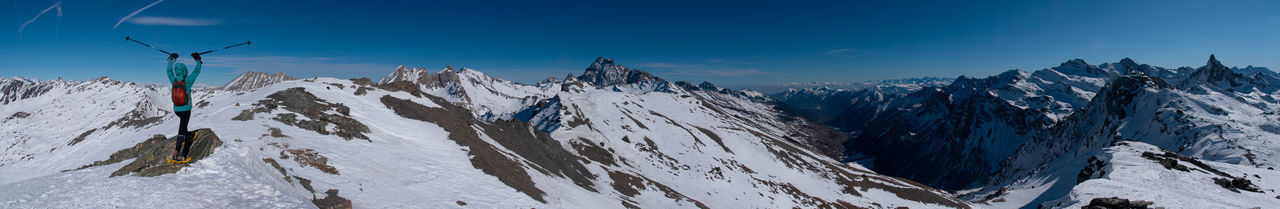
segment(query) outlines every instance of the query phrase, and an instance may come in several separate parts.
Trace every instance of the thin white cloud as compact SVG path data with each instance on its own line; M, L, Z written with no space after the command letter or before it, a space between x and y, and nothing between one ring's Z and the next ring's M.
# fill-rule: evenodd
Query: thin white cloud
M129 19L128 22L141 25L158 25L181 26L204 26L221 24L222 20L191 18L170 17L154 16L143 16Z
M755 69L713 69L705 70L683 69L666 72L672 75L695 76L706 76L729 77L741 77L770 74L769 73Z
M833 49L822 52L822 54L841 54L853 52L857 52L858 51L857 49L849 48L840 48L836 49Z
M355 76L368 74L368 72L377 72L373 74L390 73L396 66L388 64L358 63L348 62L330 57L281 56L228 56L206 55L204 65L211 67L222 67L231 68L236 70L226 73L237 74L249 71L262 72L283 72L295 76L317 75L326 76Z
M56 8L57 10L56 16L59 17L63 16L62 11L62 7L61 5L62 1L59 1L48 8L44 10L43 10L31 19L23 23L18 31L19 34L21 34L23 30L24 30L26 26L32 23L45 14L50 11Z
M753 76L769 74L769 72L762 71L755 69L747 69L727 68L727 60L720 59L704 60L710 64L703 63L699 64L671 63L660 62L637 65L642 68L647 68L662 69L658 71L670 75L693 76L737 77Z
M117 28L120 24L131 18L141 12L155 5L164 1L165 0L157 0L157 1L143 7L127 15L118 21L113 27L113 29Z
M639 65L638 66L638 67L647 68L665 68L669 69L674 68L697 68L705 66L701 64L692 64L670 63L662 63L658 62L660 63L647 63Z

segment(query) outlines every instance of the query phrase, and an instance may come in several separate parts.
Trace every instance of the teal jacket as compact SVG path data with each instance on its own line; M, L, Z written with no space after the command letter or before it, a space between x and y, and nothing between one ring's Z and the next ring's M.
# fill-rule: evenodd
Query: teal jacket
M172 85L179 81L184 81L185 85L185 90L187 93L186 101L188 101L186 105L179 106L175 105L174 110L175 112L190 111L192 108L191 104L195 102L190 97L192 91L191 89L194 82L201 70L202 61L197 61L194 70L188 75L186 65L181 63L176 63L176 67L173 60L169 60L166 72L167 72L169 80Z

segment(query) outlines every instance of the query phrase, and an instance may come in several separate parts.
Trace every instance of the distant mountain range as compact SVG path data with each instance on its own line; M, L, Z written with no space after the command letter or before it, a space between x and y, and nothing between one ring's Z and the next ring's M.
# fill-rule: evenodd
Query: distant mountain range
M726 88L707 82L670 81L601 56L580 73L526 85L492 77L474 69L449 66L437 71L399 66L380 79L293 78L282 73L247 72L223 86L195 90L192 126L204 135L200 158L188 165L171 165L155 160L171 148L176 125L165 86L99 78L83 81L0 78L0 189L0 203L19 208L102 206L106 207L333 208L495 207L500 208L1244 208L1280 206L1280 173L1274 170L1280 159L1280 74L1263 67L1227 67L1212 55L1203 67L1166 68L1148 65L1127 58L1114 63L1090 64L1077 58L1036 72L1012 70L988 77L926 78L850 83L807 83L770 93ZM172 194L190 194L179 198L152 198Z
M1248 208L1275 204L1277 175L1274 170L1280 149L1272 141L1279 138L1280 97L1276 97L1278 74L1262 67L1227 68L1212 56L1204 67L1171 69L1146 65L1127 58L1115 63L1092 65L1076 58L1055 67L1032 72L1013 70L986 78L961 77L945 85L929 85L913 91L896 88L867 88L857 91L818 88L789 90L773 96L798 111L820 116L814 118L851 135L846 144L846 161L856 162L880 173L904 177L958 193L964 199L992 207L1057 207L1076 208L1112 197L1153 202L1153 206L1203 208ZM1215 201L1183 201L1179 199L1211 199ZM1241 188L1260 187L1256 192Z
M193 94L192 130L201 129L200 156L188 165L171 165L159 160L170 150L177 123L168 100L169 87L100 78L87 81L0 79L0 148L0 203L15 208L117 207L282 208L449 208L453 207L526 208L969 208L973 206L949 193L905 179L874 173L855 163L842 163L847 135L789 112L775 100L757 92L722 88L714 84L669 81L600 57L581 74L527 85L494 78L474 69L446 67L436 72L400 66L381 79L294 78L280 73L245 73L220 88L197 89Z

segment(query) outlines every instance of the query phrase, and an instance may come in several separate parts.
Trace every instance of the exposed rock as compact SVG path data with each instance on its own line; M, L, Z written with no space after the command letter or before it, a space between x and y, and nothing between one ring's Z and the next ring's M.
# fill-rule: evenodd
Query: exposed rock
M17 112L12 115L6 118L5 121L9 121L9 120L26 118L32 115L30 113L22 112Z
M1101 170L1106 166L1106 162L1099 160L1096 156L1088 158L1086 167L1081 169L1077 176L1077 184L1087 180L1099 177L1105 174L1105 170Z
M603 164L612 166L616 166L615 157L612 152L601 147L590 143L590 142L584 139L579 139L576 141L571 141L570 144L578 153L579 155L584 156L589 160L599 162Z
M0 80L0 103L4 104L8 104L15 101L39 96L44 94L51 90L56 84L55 82L63 81L61 79L50 82L38 82L22 79L6 79L4 80Z
M1136 200L1130 201L1130 200L1117 197L1112 197L1108 198L1096 198L1092 199L1088 205L1081 207L1087 209L1144 209L1148 208L1148 206L1153 204L1153 202L1140 200Z
M336 175L339 175L339 171L333 166L328 164L328 158L311 149L287 149L281 151L281 159L292 159L298 163L303 167L313 167L325 173Z
M721 147L725 152L730 153L734 153L728 147L724 145L723 140L717 135L713 132L707 129L700 127L695 126L695 128L709 137Z
M81 134L69 142L68 145L74 145L86 139L86 137L95 132L98 129L91 129Z
M1191 171L1189 168L1183 165L1179 164L1177 158L1169 157L1162 155L1158 155L1154 153L1148 152L1144 152L1141 156L1148 159L1155 161L1160 164L1167 169L1176 170L1187 172Z
M353 83L357 85L368 86L374 85L374 83L368 78L352 78L354 79L349 79L354 82Z
M609 170L609 175L613 182L612 187L621 194L631 197L638 195L640 190L653 190L665 193L664 196L677 201L686 201L692 203L697 207L703 209L708 209L709 207L697 200L691 198L674 190L667 186L643 177L639 177L627 173Z
M624 66L615 64L612 59L608 58L598 57L592 65L585 70L583 74L577 77L578 79L591 84L597 87L604 87L627 84L638 84L646 86L655 90L666 90L670 84L665 80L644 71L630 69Z
M396 82L385 83L377 85L376 87L382 89L390 91L403 91L411 94L416 97L421 97L426 94L421 91L419 86L413 83L406 81L394 81Z
M339 190L331 189L326 192L326 197L321 199L312 199L313 204L322 209L352 209L352 204L350 200L343 198L338 195Z
M326 135L336 135L348 140L356 138L372 141L363 133L370 133L369 129L365 124L350 117L350 108L340 103L330 103L313 95L301 87L283 90L272 94L264 100L260 100L254 104L257 108L244 110L238 115L231 119L243 121L252 119L255 113L267 113L278 108L282 108L295 113L286 113L278 114L273 119L283 123ZM330 132L327 128L328 123L335 125L336 131ZM305 116L312 120L298 119L298 114ZM328 113L328 111L338 112L336 114Z
M493 175L505 184L541 202L548 202L544 197L545 192L535 186L534 183L522 164L506 156L495 147L481 139L472 127L475 121L465 109L451 104L435 97L428 97L440 104L444 108L430 108L414 102L393 97L388 95L381 98L382 103L401 117L434 123L449 132L449 139L461 146L468 147L472 165L486 174Z
M288 175L286 169L281 166L278 162L273 159L269 158L263 158L262 160L266 163L267 163L280 172L283 177L289 182L292 183L292 179Z
M125 160L137 158L137 159L119 169L111 174L111 177L132 174L136 176L148 177L174 173L190 164L195 163L213 153L223 143L212 130L206 128L196 130L197 137L189 152L190 163L186 164L172 164L165 161L173 155L175 137L166 138L162 135L157 135L132 147L118 151L110 156L107 160L97 161L92 164L83 166L75 170L102 165L108 165L121 162Z
M1226 189L1239 193L1239 190L1262 193L1261 189L1251 181L1242 177L1239 178L1235 177L1231 177L1230 179L1224 178L1213 178L1214 183Z

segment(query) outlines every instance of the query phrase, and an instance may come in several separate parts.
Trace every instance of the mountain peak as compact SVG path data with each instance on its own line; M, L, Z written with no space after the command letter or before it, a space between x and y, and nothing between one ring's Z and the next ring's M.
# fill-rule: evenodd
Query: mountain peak
M385 84L397 81L407 81L414 82L418 81L421 77L426 76L428 73L425 68L409 68L404 65L400 65L390 74L382 78L378 83Z
M1206 66L1212 68L1225 68L1216 58L1212 53L1206 65Z
M273 74L269 74L265 72L258 72L248 71L233 79L223 86L224 90L234 91L245 90L251 90L290 80L295 80L297 79L282 72L278 72Z
M1080 68L1084 68L1088 67L1088 63L1082 59L1076 58L1078 59L1072 59L1059 65L1061 66L1059 67L1069 67Z
M1241 74L1236 72L1220 63L1212 53L1205 66L1198 68L1186 79L1182 81L1182 87L1191 87L1196 85L1205 84L1222 88L1232 88L1241 87L1242 85L1254 83L1254 81Z
M614 65L613 61L611 58L597 57L597 59L593 62L593 66L598 64L601 65Z
M578 78L595 86L600 87L625 84L650 83L657 84L665 81L664 79L656 77L649 73L644 71L630 69L622 65L615 64L611 58L598 57Z
M1121 64L1126 65L1138 65L1138 63L1132 59L1128 57L1124 57L1120 62Z

